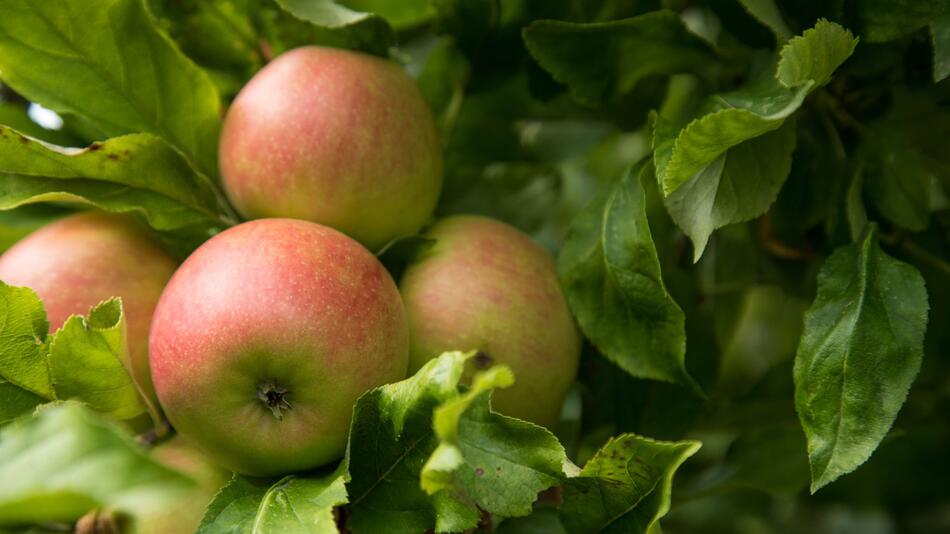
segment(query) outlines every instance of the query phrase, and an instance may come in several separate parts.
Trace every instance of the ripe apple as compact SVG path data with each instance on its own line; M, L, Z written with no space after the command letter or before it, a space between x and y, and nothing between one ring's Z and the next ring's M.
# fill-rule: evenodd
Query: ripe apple
M439 196L442 180L441 147L432 113L412 79L397 64L370 55L334 48L304 47L284 53L261 70L239 93L226 115L220 143L220 168L227 195L240 213L247 218L284 217L308 220L338 229L375 251L396 238L415 233L430 217Z
M551 427L558 422L563 402L575 379L581 347L581 339L558 283L554 259L525 234L500 221L478 216L454 216L438 221L426 234L437 242L404 271L400 286L410 325L410 371L416 370L430 359L447 350L479 350L473 362L476 367L487 367L493 363L506 364L514 371L516 382L511 388L495 392L492 405L498 412Z
M197 450L185 443L180 437L176 436L170 440L160 444L150 451L150 456L161 463L192 478L198 484L179 500L166 508L133 515L129 531L134 534L191 534L196 531L202 519L207 506L213 499L216 494L229 480L230 473L214 464Z
M96 212L86 212L66 217L43 227L18 242L0 257L0 279L10 285L31 287L43 302L53 332L73 314L88 314L91 307L114 296L121 296L127 325L127 336L129 348L128 361L123 362L142 391L155 403L155 395L149 373L148 354L148 334L153 312L165 285L176 269L177 263L159 247L132 218Z
M355 241L333 229L303 220L265 219L245 223L222 232L203 244L185 261L169 283L155 311L150 342L152 374L159 400L173 426L183 437L229 469L248 475L267 476L297 471L324 464L343 455L353 406L362 393L377 386L405 378L408 362L408 326L398 291L387 271L372 254Z

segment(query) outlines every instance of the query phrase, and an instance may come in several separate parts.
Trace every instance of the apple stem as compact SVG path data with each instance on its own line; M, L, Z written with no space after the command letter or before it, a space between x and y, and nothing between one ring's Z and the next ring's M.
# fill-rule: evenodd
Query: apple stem
M278 420L283 420L283 410L290 410L292 407L288 399L289 393L287 389L272 383L266 383L258 386L258 398L262 401Z

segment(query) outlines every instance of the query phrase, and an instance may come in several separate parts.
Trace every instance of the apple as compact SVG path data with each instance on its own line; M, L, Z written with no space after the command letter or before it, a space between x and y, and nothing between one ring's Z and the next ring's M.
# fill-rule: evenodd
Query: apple
M493 393L493 408L500 413L534 422L551 428L558 422L563 402L575 380L581 348L581 339L558 282L554 260L551 255L519 230L499 221L479 216L454 216L437 221L427 233L436 243L406 268L400 286L410 326L410 371L416 370L429 360L447 350L478 350L472 364L483 369L494 363L507 364L515 374L515 386Z
M430 217L439 196L442 180L442 152L434 118L419 89L398 64L369 55L345 50L309 46L288 51L267 65L242 89L227 112L220 141L219 160L223 183L230 201L244 218L288 217L312 221L338 229L375 251L396 238L416 233Z
M149 453L152 458L163 464L192 478L196 483L195 487L182 496L177 502L163 509L133 515L129 531L133 534L193 534L198 528L208 505L217 493L230 479L230 472L220 468L177 436L156 446Z
M268 476L298 471L327 463L343 455L353 406L361 394L374 387L403 379L407 372L409 343L406 316L395 283L377 258L357 242L334 229L306 221L286 219L263 219L234 226L205 242L182 265L167 286L155 311L150 342L152 375L160 402L173 427L186 439L223 466L245 475Z
M52 331L58 330L71 315L86 315L93 306L115 296L121 297L127 325L128 360L123 362L140 389L155 403L155 396L149 373L148 354L148 335L153 312L165 285L176 269L177 263L157 245L134 219L124 216L95 212L86 212L69 216L44 226L18 242L0 257L0 279L10 285L31 287L43 302Z

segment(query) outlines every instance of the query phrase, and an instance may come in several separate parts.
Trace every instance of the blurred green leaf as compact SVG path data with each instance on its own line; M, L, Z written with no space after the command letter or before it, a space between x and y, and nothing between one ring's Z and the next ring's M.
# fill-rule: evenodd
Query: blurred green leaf
M576 99L585 104L593 106L610 97L629 92L640 80L650 76L671 74L699 69L716 58L707 43L687 29L678 15L670 11L657 11L628 19L602 23L580 24L558 21L536 21L523 30L523 38L532 55L556 80L567 85Z
M221 108L218 95L208 76L181 53L167 36L156 28L143 0L103 0L92 7L83 0L56 0L45 2L11 0L4 3L4 15L0 20L0 77L23 96L57 112L83 116L104 138L143 131L163 137L207 176L217 176L217 140L221 119Z
M237 475L218 493L208 509L196 534L209 534L243 532L303 532L319 534L338 532L333 507L346 503L347 498L343 474L338 471L325 476L288 476L274 483L265 480L251 479Z
M794 368L796 407L807 438L813 492L856 468L868 459L892 425L920 368L927 320L928 298L922 277L916 269L885 254L878 246L876 229L873 225L859 242L837 250L824 264L818 277L818 295L805 317L805 325Z
M937 17L948 12L948 3L944 0L853 0L850 4L852 15L858 23L858 33L870 42L880 42L893 40L924 27Z
M506 520L499 525L495 531L498 534L568 534L561 522L558 510L552 507L545 507L543 508L537 508L532 515L521 518L512 518Z
M567 532L641 533L656 532L656 523L670 510L673 475L682 463L699 449L701 444L696 441L664 442L629 434L624 434L610 440L584 467L576 477L568 479L564 491L564 504L561 510L562 521Z
M491 412L489 406L493 388L509 387L515 379L508 367L496 366L475 376L470 389L463 394L447 401L435 410L433 424L440 443L426 463L420 475L422 488L433 497L438 512L450 507L454 513L436 515L436 531L455 531L476 526L481 510L502 517L525 516L530 514L539 492L557 484L563 477L562 466L566 459L563 448L549 431L536 425ZM459 518L458 522L448 522L447 519Z
M666 290L647 218L642 179L652 177L648 165L630 171L609 191L585 209L576 219L559 257L559 274L570 305L584 333L603 354L633 376L690 385L694 384L684 365L686 343L683 312Z
M905 137L885 124L871 130L864 138L861 157L865 160L864 191L874 207L889 220L903 228L914 231L920 231L926 228L930 219L930 208L931 190L936 178L921 153L911 146L907 146Z
M774 0L739 0L739 2L746 10L750 14L757 20L771 30L775 36L777 44L781 44L791 38L793 34L784 20L780 10Z
M930 30L932 35L933 51L933 79L935 83L941 81L950 75L950 12L933 19L930 25Z
M42 302L30 288L9 286L0 281L0 376L3 380L37 395L50 399L52 395L49 372L46 360L49 325Z
M764 426L750 430L740 435L730 446L722 463L716 465L708 480L704 480L701 490L708 491L718 488L748 487L789 497L793 497L806 487L808 480L808 461L804 437L799 427L793 424L764 422Z
M131 134L92 145L84 149L64 149L32 140L0 125L0 174L4 178L0 187L0 209L8 209L35 202L60 201L75 201L92 204L110 212L141 212L153 227L160 230L173 230L196 225L210 226L227 224L231 220L222 213L222 205L214 186L199 174L173 149L161 139L150 134Z
M90 309L87 317L71 316L53 336L49 344L49 372L56 398L80 400L95 410L122 420L131 419L146 412L146 406L140 391L124 366L129 360L125 319L120 298L112 298Z
M343 32L356 48L380 55L386 55L389 47L393 45L395 38L391 27L384 18L371 12L358 11L331 0L275 0L281 7L298 18L322 28ZM372 4L372 0L366 2Z
M73 521L93 508L107 508L121 512L159 508L169 503L194 484L188 478L151 460L133 441L118 428L77 403L68 402L45 407L32 418L18 420L0 430L0 481L0 524L11 524L50 521Z

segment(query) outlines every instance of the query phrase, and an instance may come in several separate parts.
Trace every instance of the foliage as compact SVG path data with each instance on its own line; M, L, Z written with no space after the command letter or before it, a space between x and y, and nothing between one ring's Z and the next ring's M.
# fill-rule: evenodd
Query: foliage
M405 380L369 391L355 405L346 457L340 464L271 481L234 476L209 505L199 532L588 532L731 532L934 532L946 527L947 429L950 318L950 8L945 0L854 1L728 0L681 2L598 0L201 0L7 0L0 28L0 248L64 213L90 207L139 216L176 255L184 256L213 234L238 222L218 183L217 140L223 111L242 85L270 60L290 48L312 44L357 49L399 62L414 76L438 120L445 149L445 186L436 215L476 211L522 228L556 255L560 282L586 342L577 385L554 432L491 411L491 393L519 379L503 366L465 373L470 354L449 351ZM142 450L166 428L123 368L127 341L121 300L109 299L50 333L42 303L30 289L0 285L0 528L66 528L94 508L132 516L168 502L189 486L188 479L149 460ZM379 253L395 277L431 240L411 235ZM59 113L61 127L33 122L38 105Z

